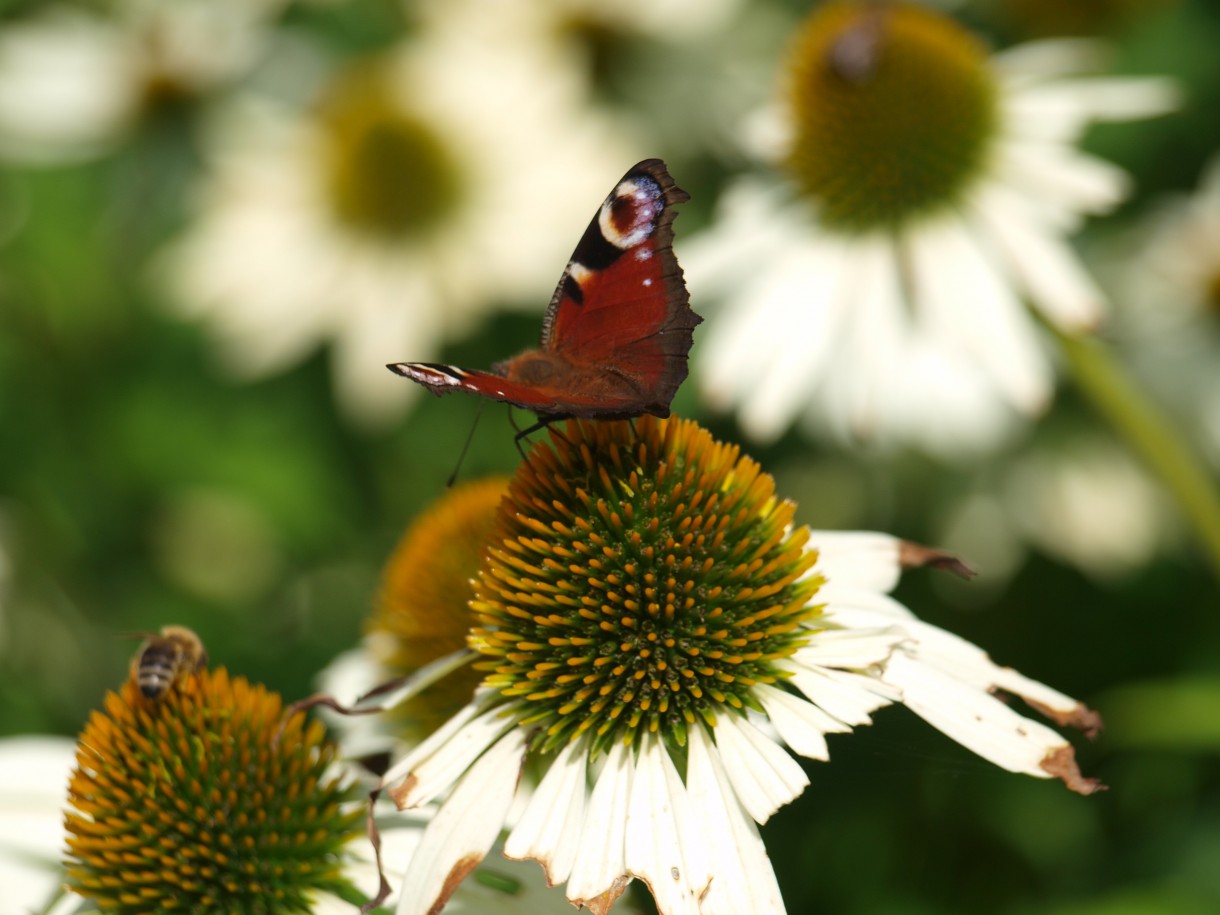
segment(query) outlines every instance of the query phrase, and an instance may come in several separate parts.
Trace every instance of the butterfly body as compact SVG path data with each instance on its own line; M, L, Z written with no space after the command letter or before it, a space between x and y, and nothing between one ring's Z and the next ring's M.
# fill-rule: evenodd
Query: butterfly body
M691 310L682 272L672 252L673 206L690 198L674 183L663 162L654 158L635 165L617 184L587 228L564 271L544 317L541 344L482 371L432 363L396 363L387 367L441 395L459 390L529 409L544 418L625 418L649 413L660 417L669 416L669 404L687 373L687 356L693 340L693 329L703 320Z

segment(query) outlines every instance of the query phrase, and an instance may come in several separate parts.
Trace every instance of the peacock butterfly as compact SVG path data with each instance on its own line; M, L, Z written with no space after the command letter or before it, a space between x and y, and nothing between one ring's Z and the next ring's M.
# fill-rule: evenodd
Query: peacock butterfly
M585 231L563 273L543 319L541 345L494 365L490 372L432 363L395 363L386 367L440 395L460 390L530 410L540 416L540 426L563 417L623 419L646 414L668 417L671 400L687 374L687 357L695 328L703 319L691 310L683 275L672 251L674 205L690 200L688 194L676 186L663 161L649 158L630 169L607 197Z

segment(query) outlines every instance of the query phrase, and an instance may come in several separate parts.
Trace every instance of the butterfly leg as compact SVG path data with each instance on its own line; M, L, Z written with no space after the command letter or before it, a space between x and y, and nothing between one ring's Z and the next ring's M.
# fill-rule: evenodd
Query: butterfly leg
M521 440L542 429L547 429L567 441L566 437L558 429L553 427L552 423L571 418L564 415L552 415L538 418L537 421L523 430L518 427L515 422L511 420L511 412L510 419L516 432L514 443L523 459L527 456L521 446Z

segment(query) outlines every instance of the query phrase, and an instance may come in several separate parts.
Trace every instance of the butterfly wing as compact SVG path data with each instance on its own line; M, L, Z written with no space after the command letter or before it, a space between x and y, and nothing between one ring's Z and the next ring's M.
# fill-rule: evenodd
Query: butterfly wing
M470 370L455 366L432 363L399 363L387 365L389 369L426 387L438 396L459 391L507 403L547 416L607 416L605 397L599 391L591 389L583 391L564 380L560 385L542 382L524 382L486 371ZM628 415L620 412L613 415Z
M672 249L674 205L690 199L674 182L661 159L639 162L617 183L586 230L560 280L544 318L541 348L524 352L484 372L433 363L397 363L387 367L439 394L462 391L528 408L542 416L629 417L647 413L668 417L670 401L687 374L687 355L692 344L692 331L703 320L690 309L688 293Z
M648 412L667 416L669 404L687 374L687 356L693 341L693 329L703 320L691 310L682 271L672 251L674 206L690 199L677 185L660 159L640 161L622 177L587 228L561 278L543 321L542 350L582 368L593 368L626 384L611 384L624 393L607 392L609 401L606 412L633 415Z

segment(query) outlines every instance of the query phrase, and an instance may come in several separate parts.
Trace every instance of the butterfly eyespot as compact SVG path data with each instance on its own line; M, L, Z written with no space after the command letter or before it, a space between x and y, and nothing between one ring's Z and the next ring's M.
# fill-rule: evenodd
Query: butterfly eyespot
M615 247L624 251L641 244L652 234L658 217L664 205L658 198L659 189L655 184L632 180L620 182L614 194L603 206L599 214L598 225L605 240Z

